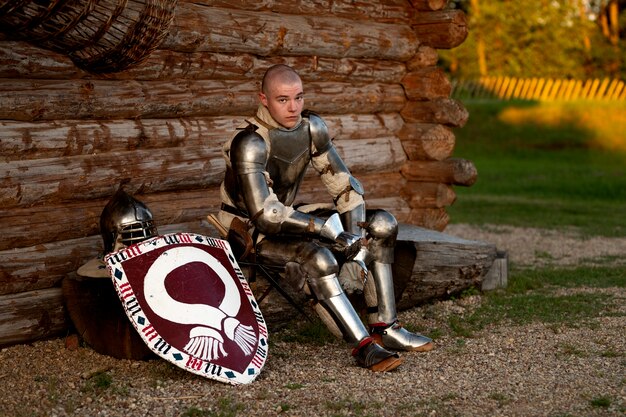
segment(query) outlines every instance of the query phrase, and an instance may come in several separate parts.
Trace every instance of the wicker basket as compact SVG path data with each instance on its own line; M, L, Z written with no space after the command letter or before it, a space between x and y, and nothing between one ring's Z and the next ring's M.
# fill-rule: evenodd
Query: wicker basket
M173 18L177 0L0 0L0 26L10 37L28 41L42 47L67 54L79 66L89 71L98 73L120 71L143 60L157 47L167 34L169 26Z

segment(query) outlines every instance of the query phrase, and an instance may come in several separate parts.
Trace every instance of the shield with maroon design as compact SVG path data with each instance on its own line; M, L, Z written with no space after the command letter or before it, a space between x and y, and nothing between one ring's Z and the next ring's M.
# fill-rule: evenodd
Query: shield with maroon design
M252 382L259 374L265 363L268 349L268 332L263 316L249 286L234 257L227 241L190 233L178 233L161 236L135 244L106 256L105 260L115 288L129 318L139 334L152 351L164 359L192 373L231 384L243 384Z

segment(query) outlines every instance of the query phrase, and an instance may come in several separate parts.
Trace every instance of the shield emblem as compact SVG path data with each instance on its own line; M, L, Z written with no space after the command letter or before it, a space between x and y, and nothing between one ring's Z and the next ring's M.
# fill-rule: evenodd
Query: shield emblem
M190 233L175 233L161 236L135 244L106 256L105 260L117 293L131 322L150 349L162 358L192 373L231 384L244 384L252 382L259 374L266 361L268 349L268 331L260 309L227 241Z

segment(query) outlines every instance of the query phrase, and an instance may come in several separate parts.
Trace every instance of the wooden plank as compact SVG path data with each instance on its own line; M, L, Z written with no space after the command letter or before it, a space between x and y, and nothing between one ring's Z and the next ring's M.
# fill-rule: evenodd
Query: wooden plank
M448 128L440 124L416 123L406 123L398 133L398 137L402 140L402 146L409 160L443 160L451 156L455 145L455 137L453 132Z
M413 181L430 182L468 186L472 185L477 180L477 173L476 168L471 161L459 158L450 158L443 161L408 161L402 166L401 171L404 176L409 180Z
M406 66L401 62L375 59L343 58L333 58L314 56L274 56L265 58L243 53L194 52L190 53L170 50L155 50L143 62L124 71L101 75L88 73L76 67L66 55L46 50L24 42L0 41L0 78L53 79L96 79L149 81L182 79L195 80L260 80L266 69L273 64L282 63L295 67L304 81L336 81L392 83L399 83L406 71ZM431 65L436 65L436 59Z
M63 305L63 300L60 288L51 288L47 289L11 295L0 296L0 346L6 346L14 344L34 341L60 335L68 326Z
M397 172L400 166L407 160L400 139L396 137L383 137L378 138L344 141L336 141L335 145L342 156L344 161L353 173L374 173Z
M468 34L468 27L466 15L462 10L454 9L446 9L425 13L417 13L412 21L412 26L420 43L430 46L437 49L451 49L461 44L466 38Z
M27 121L71 119L105 119L164 118L221 116L227 114L252 114L257 106L258 83L253 81L213 80L134 81L80 80L12 80L0 80L0 119ZM366 84L329 82L311 82L306 85L307 106L323 114L342 114L353 113L356 109L360 113L399 112L407 101L401 85L370 83Z
M606 91L609 84L610 79L605 77L600 84L596 93L595 98L600 99L604 99L604 95Z
M24 174L35 163L41 163L47 173L46 179L56 183L60 177L71 181L58 186L55 194L51 183L46 183L38 171L31 177L10 175L16 189L21 190L20 203L10 210L0 210L0 227L4 232L0 250L83 237L98 233L100 213L119 183L109 172L102 178L92 178L103 170L91 167L92 172L76 175L77 167L72 158L64 158L53 160L20 161L15 170ZM171 154L148 151L143 156L135 151L136 159L123 159L124 167L131 172L134 180L126 184L124 188L150 207L158 224L182 223L204 218L208 210L219 207L219 184L223 177L223 168L211 173L211 183L202 180L204 163L218 164L204 160L197 170L185 169L183 174L186 179L191 181L187 186L201 189L183 190L184 180L180 179L167 186L175 174L170 164L164 172L153 170L144 171L143 160L150 154L158 165ZM406 159L399 139L394 137L372 139L337 141L338 150L355 173L375 172L378 177L387 172L396 172ZM58 172L54 178L51 174L55 165L59 171L68 167L68 173ZM209 157L221 160L217 147ZM164 192L149 192L148 187L167 190ZM135 182L140 178L150 182L149 186ZM52 194L46 195L37 187L43 187ZM197 187L192 186L197 179ZM76 198L76 193L80 193L80 198ZM312 168L309 175L314 176ZM383 194L388 193L388 187Z
M234 51L262 56L278 55L297 56L317 56L337 58L349 57L387 60L406 61L414 55L418 45L417 37L409 25L370 22L366 25L356 24L354 20L329 16L318 16L312 17L293 14L268 13L212 7L189 3L182 3L178 7L168 36L159 47L163 49L170 49L184 52L207 51L230 53Z
M453 127L463 127L468 120L469 114L461 102L450 98L437 98L437 99L426 101L408 101L400 113L407 122L441 124Z

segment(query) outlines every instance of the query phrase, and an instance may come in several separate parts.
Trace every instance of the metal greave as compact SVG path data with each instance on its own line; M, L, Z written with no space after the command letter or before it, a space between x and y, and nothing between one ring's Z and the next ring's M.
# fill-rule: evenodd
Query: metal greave
M312 291L318 299L319 303L329 314L341 332L346 341L356 347L360 341L369 336L369 333L352 305L343 291L338 281L336 273L323 277L310 279L309 284Z
M370 263L370 271L372 275L373 284L366 286L365 290L366 301L369 308L377 307L377 311L368 314L368 320L370 324L379 323L391 324L396 321L397 315L395 297L391 264L384 263L377 261ZM375 294L371 294L373 285L375 288Z

